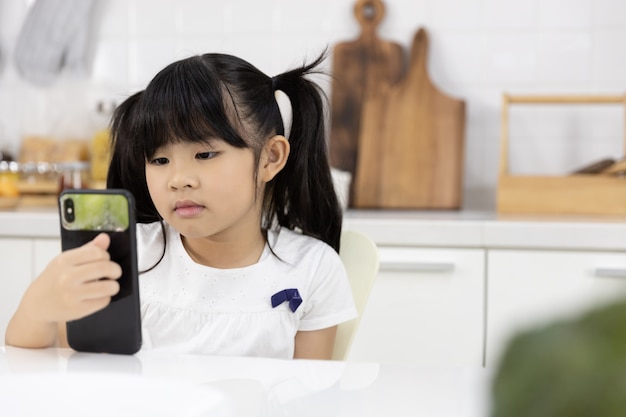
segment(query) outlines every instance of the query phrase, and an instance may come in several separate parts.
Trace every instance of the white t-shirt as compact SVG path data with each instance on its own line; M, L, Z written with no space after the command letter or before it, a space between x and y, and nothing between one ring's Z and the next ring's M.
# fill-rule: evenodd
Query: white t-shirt
M143 348L160 349L181 353L292 358L294 353L294 338L297 332L324 329L354 318L357 314L344 267L337 253L328 245L321 241L284 228L268 232L269 244L276 255L272 254L267 245L258 262L248 267L229 269L218 269L198 264L190 258L183 246L180 234L165 223L167 239L165 256L155 268L139 275L142 322ZM160 223L137 224L138 255L139 271L146 270L158 260L163 250L163 240ZM272 307L271 296L287 289L297 289L302 301L293 313L288 302Z

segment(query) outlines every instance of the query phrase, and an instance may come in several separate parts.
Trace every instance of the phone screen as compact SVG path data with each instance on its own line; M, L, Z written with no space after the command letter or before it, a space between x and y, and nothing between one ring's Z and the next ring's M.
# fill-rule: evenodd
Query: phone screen
M107 307L87 317L67 323L68 341L71 347L80 351L117 353L134 353L140 348L141 338L138 281L134 209L134 201L132 196L127 190L66 190L59 196L59 205L62 247L64 251L84 245L101 233L107 233L111 240L108 251L112 260L122 267L122 276L118 281L121 289L112 299Z
M128 229L130 222L129 196L122 194L98 193L79 193L75 192L67 192L61 195L60 202L63 212L61 219L63 228L67 230L82 230L101 231L122 232Z

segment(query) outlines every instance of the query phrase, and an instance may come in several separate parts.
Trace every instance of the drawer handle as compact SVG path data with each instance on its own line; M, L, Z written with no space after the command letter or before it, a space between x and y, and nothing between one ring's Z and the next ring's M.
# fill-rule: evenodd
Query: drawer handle
M380 269L386 271L420 272L449 272L455 269L454 263L446 262L421 262L399 261L381 261L380 265Z
M598 277L617 278L626 278L626 269L622 268L596 268L594 271L594 275Z

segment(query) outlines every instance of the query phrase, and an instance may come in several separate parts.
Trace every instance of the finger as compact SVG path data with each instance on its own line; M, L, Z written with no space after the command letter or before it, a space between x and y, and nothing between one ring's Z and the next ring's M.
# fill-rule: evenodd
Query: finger
M110 236L105 233L101 233L98 235L90 242L87 245L92 244L100 248L100 249L107 250L110 244Z
M82 289L80 288L92 282L104 279L115 280L120 278L122 274L121 266L111 261L99 261L72 267L62 273L59 277L57 286L62 292L68 294L71 298L80 296Z
M65 305L62 320L75 320L95 312L104 308L110 303L111 297L119 292L120 287L117 281L106 279L98 281L93 281L64 292L63 296L64 300L63 304Z
M110 304L111 297L102 297L100 298L89 299L80 303L80 307L73 316L72 320L79 319L94 313L104 308Z
M104 260L110 260L110 255L106 249L102 249L97 243L95 244L91 241L84 245L76 248L65 251L59 256L59 262L63 263L69 266Z
M81 263L90 262L101 259L110 259L110 255L107 250L110 244L110 236L105 233L99 233L94 239L79 247L65 252L68 262L77 264Z
M104 280L94 281L86 284L80 288L80 296L81 301L85 301L97 299L102 298L109 298L113 296L119 292L120 286L118 282L113 280L107 279L102 279Z
M116 280L120 278L122 274L122 270L119 264L108 260L106 261L100 261L87 263L76 267L73 275L77 277L77 284L86 283L92 281L96 281L104 278L114 280Z

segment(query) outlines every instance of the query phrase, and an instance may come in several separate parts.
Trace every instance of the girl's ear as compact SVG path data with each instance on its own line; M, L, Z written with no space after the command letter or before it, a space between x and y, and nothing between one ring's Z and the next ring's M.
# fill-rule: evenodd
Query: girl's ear
M272 180L285 166L290 150L290 145L287 139L281 135L275 135L266 142L261 156L259 170L259 178L266 183Z

